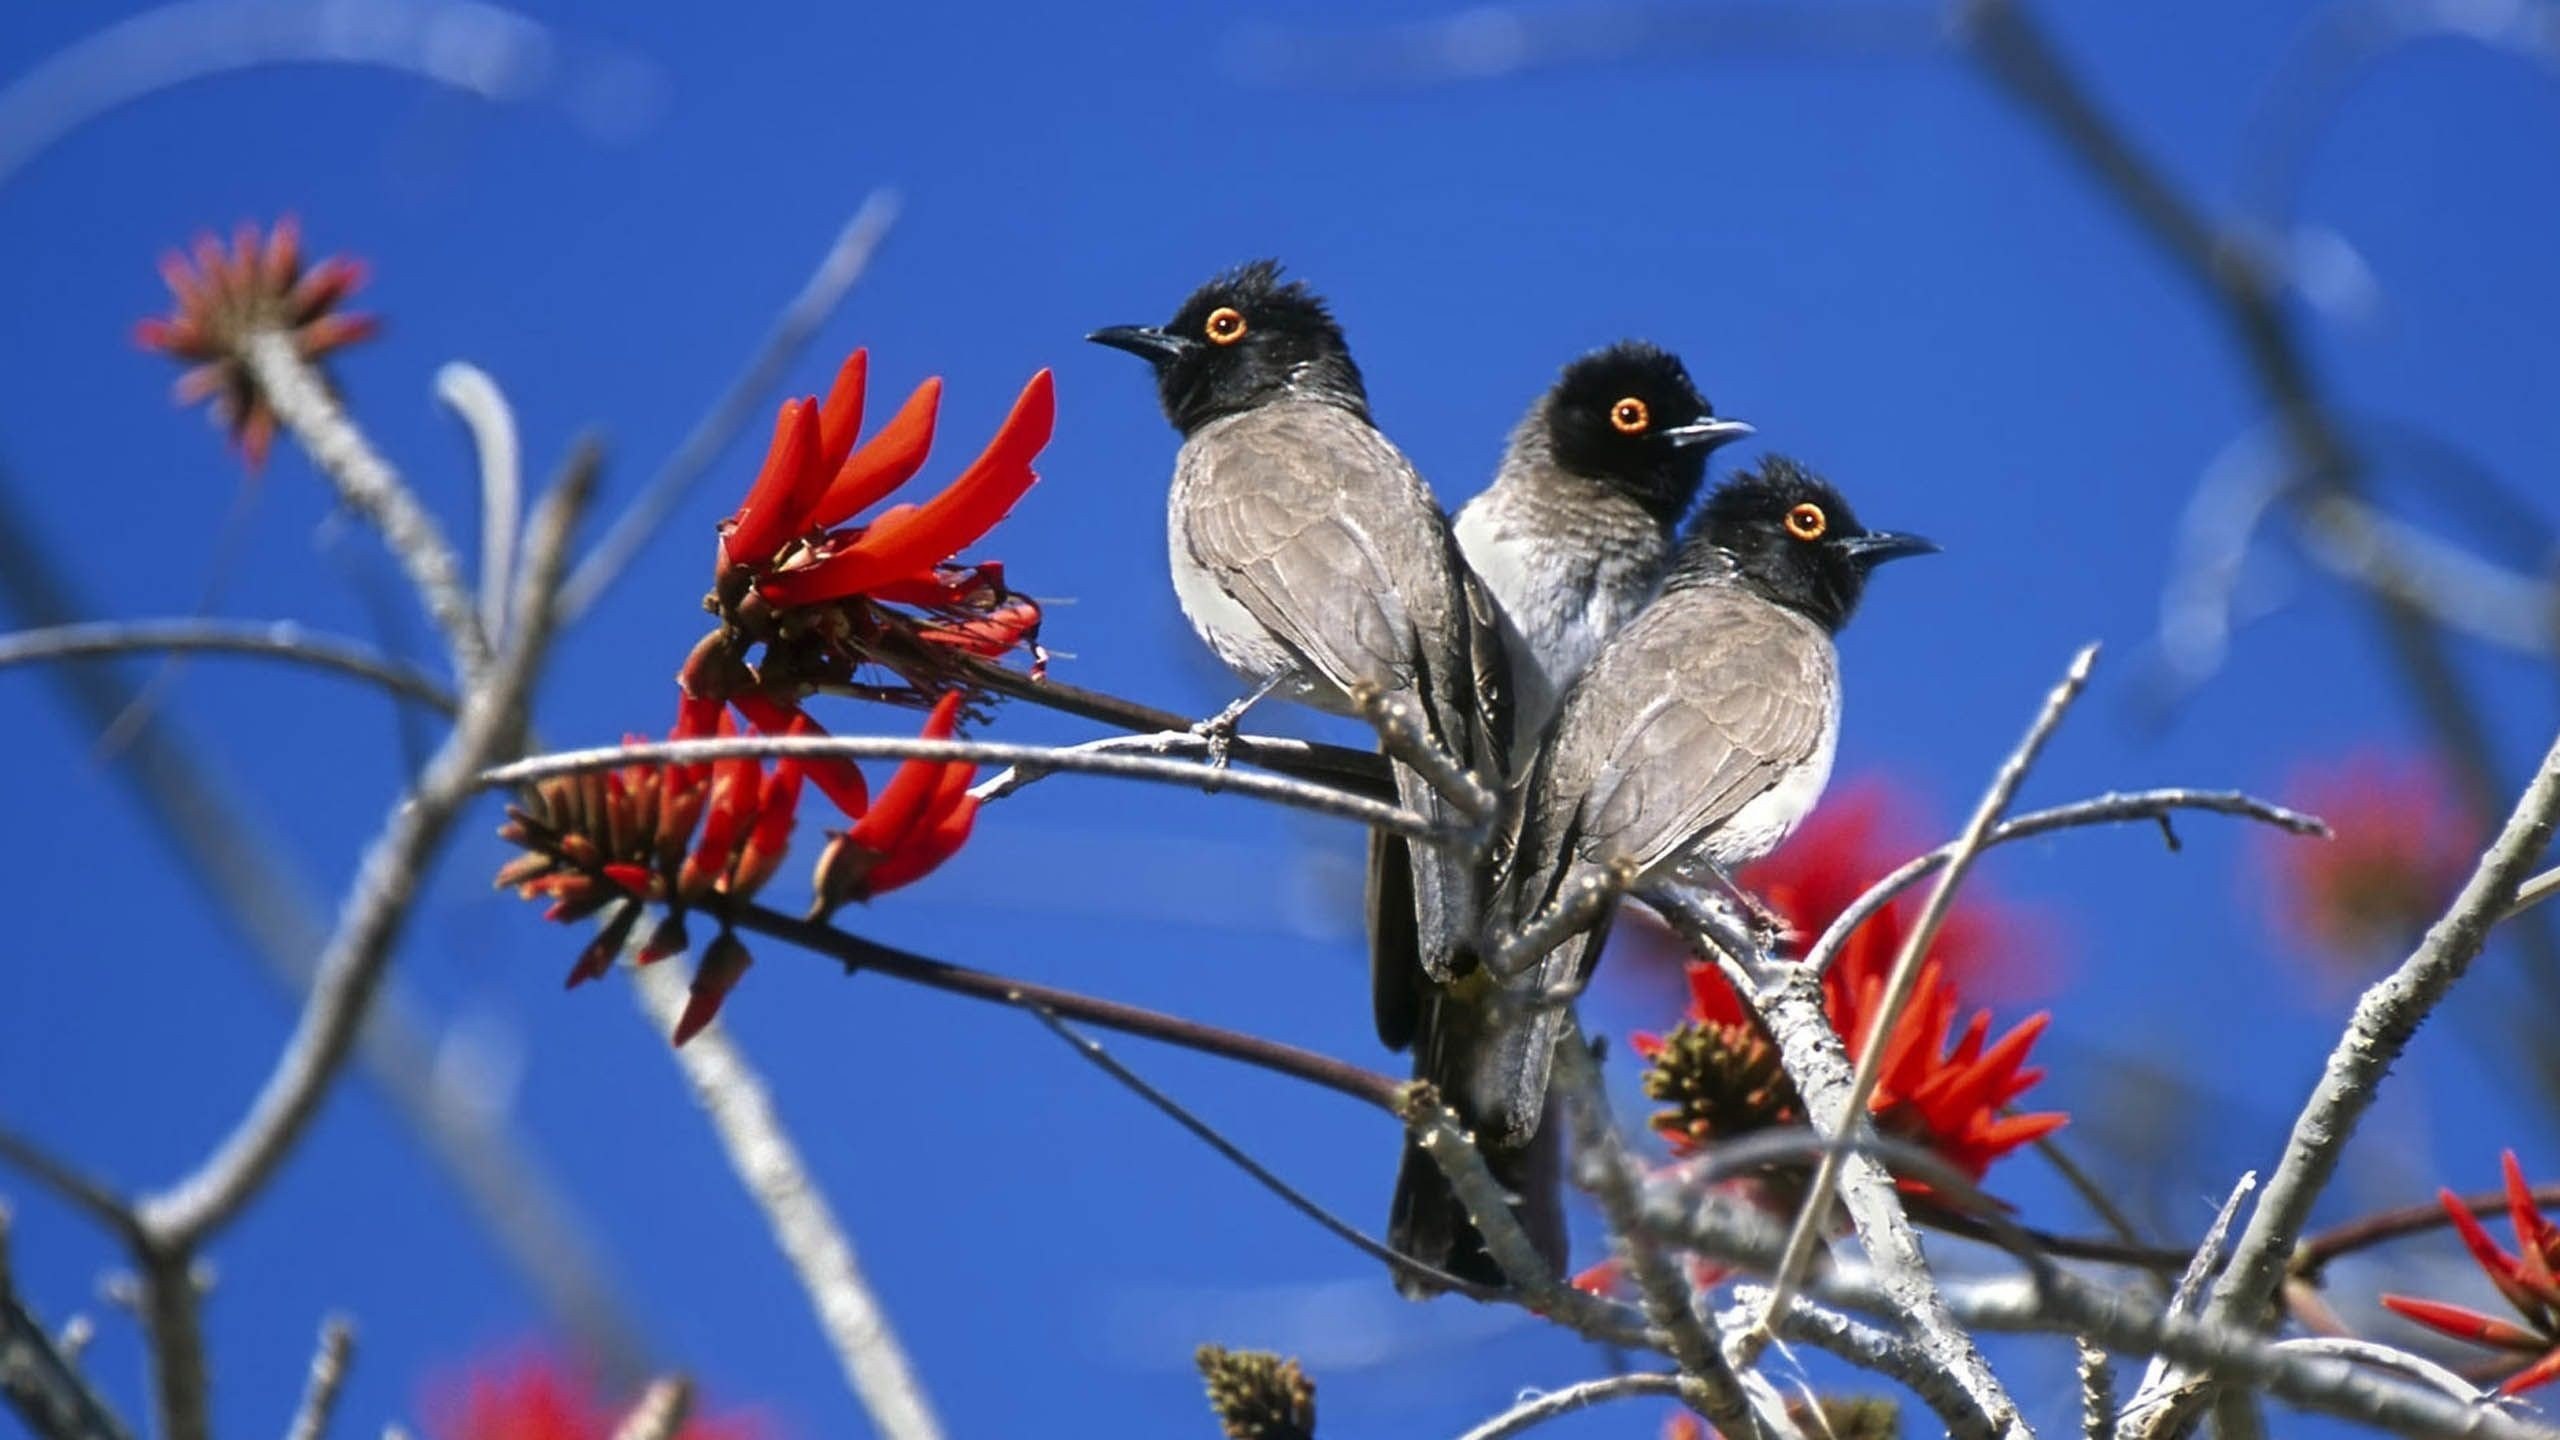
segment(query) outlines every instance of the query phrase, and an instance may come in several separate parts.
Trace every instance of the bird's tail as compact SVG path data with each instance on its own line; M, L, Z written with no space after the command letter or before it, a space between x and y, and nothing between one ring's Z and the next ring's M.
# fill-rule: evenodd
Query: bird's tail
M1473 1132L1494 1179L1509 1194L1511 1211L1551 1271L1561 1274L1567 1254L1562 1202L1564 1121L1545 1100L1544 1065L1538 1066L1538 1100L1526 1128L1507 1125L1498 1105L1488 1110L1480 1102L1492 1096L1513 1096L1521 1046L1535 1043L1535 1032L1553 1034L1534 1017L1500 1014L1480 1000L1440 991L1423 1003L1415 1036L1416 1075L1435 1084ZM1477 1229L1437 1164L1409 1141L1403 1155L1390 1212L1388 1240L1398 1252L1472 1282L1496 1286L1505 1282ZM1397 1287L1410 1298L1428 1298L1442 1288L1420 1277L1399 1273Z

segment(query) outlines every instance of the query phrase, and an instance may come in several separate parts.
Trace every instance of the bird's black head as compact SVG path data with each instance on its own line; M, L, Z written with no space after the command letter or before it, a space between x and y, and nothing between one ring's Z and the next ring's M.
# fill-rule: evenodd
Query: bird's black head
M1771 456L1717 488L1703 507L1683 545L1671 585L1694 584L1730 569L1744 584L1771 600L1799 611L1831 631L1839 630L1856 608L1870 570L1890 559L1937 552L1936 544L1916 536L1865 530L1838 491L1808 468L1781 456Z
M1677 357L1646 342L1629 340L1586 355L1567 366L1545 401L1545 419L1552 456L1564 470L1609 484L1642 504L1669 531L1686 511L1703 481L1708 454L1719 446L1752 433L1752 427L1739 421L1717 419Z
M1216 418L1255 407L1290 392L1324 400L1366 415L1365 389L1340 329L1323 301L1300 282L1282 282L1278 262L1263 259L1222 274L1191 294L1166 326L1116 326L1091 333L1087 339L1141 356L1155 369L1165 413L1185 435Z

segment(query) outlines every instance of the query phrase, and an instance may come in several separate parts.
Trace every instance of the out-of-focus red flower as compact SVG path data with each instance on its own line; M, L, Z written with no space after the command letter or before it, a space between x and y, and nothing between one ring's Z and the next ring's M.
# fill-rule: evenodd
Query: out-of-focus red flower
M858 764L844 759L736 757L694 764L644 764L552 777L521 790L499 835L525 852L498 870L496 884L551 903L544 918L566 924L606 915L567 976L571 988L605 975L627 948L649 906L666 910L637 956L644 965L688 949L687 912L750 900L772 879L788 852L804 782L816 784L853 825L833 838L816 867L817 919L849 900L869 898L918 880L954 856L970 835L978 802L966 794L976 767L962 762L907 762L874 799ZM709 1024L753 960L724 921L698 961L690 997L673 1035L680 1045ZM760 732L773 735L824 735L808 716L749 692L730 702ZM738 734L728 706L687 696L670 739L715 738ZM923 732L927 739L948 739L956 731L964 696L953 690L938 703Z
M2477 1264L2525 1324L2515 1323L2455 1305L2393 1294L2382 1295L2381 1303L2398 1314L2446 1335L2517 1355L2522 1366L2499 1387L2511 1396L2560 1378L2560 1246L2560 1229L2542 1215L2513 1150L2501 1155L2510 1221L2519 1248L2513 1254L2496 1243L2451 1190L2440 1190L2440 1203Z
M968 762L904 761L872 806L846 831L833 833L817 864L813 880L815 896L812 918L823 919L848 901L864 901L918 880L956 854L971 832L980 802L969 793L977 768ZM942 696L921 733L927 739L948 739L956 728L963 697L956 690Z
M336 256L305 268L296 220L287 215L263 235L255 224L239 225L229 249L211 232L198 237L191 256L172 250L161 261L161 273L175 300L171 314L140 321L134 333L139 345L164 352L189 365L176 384L176 398L183 406L204 402L252 468L264 464L278 422L244 358L245 342L256 333L282 334L306 362L317 364L328 354L377 334L379 320L340 309L365 278L358 261Z
M919 503L895 505L859 523L855 515L886 498L920 471L932 442L941 383L929 378L887 426L857 447L867 380L867 352L850 355L824 400L804 398L784 405L764 465L737 513L721 527L717 579L709 605L724 621L709 650L699 650L681 678L688 693L727 698L751 687L772 696L825 688L923 704L954 685L958 657L996 659L1028 645L1039 670L1037 603L1008 589L1001 563L957 560L1004 517L1038 478L1032 464L1051 436L1056 412L1051 373L1035 373L983 452L944 489ZM902 682L893 688L859 678L866 666L885 670Z
M423 1407L434 1440L611 1440L624 1414L608 1405L573 1368L538 1350L473 1366L466 1374L437 1382ZM757 1440L765 1428L742 1415L690 1419L677 1433L678 1440Z
M2287 789L2287 802L2327 820L2333 836L2323 844L2286 835L2282 844L2261 842L2261 859L2271 883L2274 920L2284 937L2310 953L2362 972L2381 960L2400 956L2445 909L2462 885L2484 841L2483 826L2459 800L2440 767L2428 759L2367 751L2304 769Z

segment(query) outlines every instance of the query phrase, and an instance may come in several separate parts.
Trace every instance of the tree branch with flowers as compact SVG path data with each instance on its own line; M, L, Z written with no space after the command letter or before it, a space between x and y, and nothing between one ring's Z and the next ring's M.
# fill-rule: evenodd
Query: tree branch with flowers
M554 750L538 741L537 694L561 627L666 511L651 497L578 567L578 534L604 462L593 444L574 445L517 533L513 417L495 380L472 369L439 382L472 429L485 508L476 547L460 547L343 401L327 368L378 328L348 307L367 272L348 259L308 260L293 220L203 239L162 266L174 307L135 337L182 364L177 398L205 406L253 472L289 440L393 559L440 644L432 666L279 622L91 621L0 636L0 665L176 653L257 657L368 684L443 721L441 744L394 798L318 950L295 1029L235 1124L174 1180L131 1194L92 1178L38 1111L0 1113L0 1162L98 1224L130 1257L155 1431L174 1440L211 1436L218 1347L205 1322L203 1266L299 1151L375 1015L428 875L486 791L504 794L500 886L578 928L568 989L629 975L793 1269L870 1425L905 1440L943 1433L915 1361L724 1016L760 955L799 953L882 979L1018 1010L1348 1246L1379 1285L1397 1273L1601 1343L1614 1370L1523 1401L1468 1433L1518 1435L1573 1411L1640 1398L1677 1400L1674 1433L1770 1437L1890 1433L1890 1406L1865 1393L1792 1394L1772 1341L1813 1348L1916 1399L1950 1436L2029 1436L2050 1425L1980 1342L2013 1331L2078 1346L2087 1435L2168 1437L2214 1422L2237 1436L2260 1397L2412 1436L2550 1437L2560 1432L2508 1402L2560 1376L2560 1228L2512 1150L2498 1192L2311 1229L2308 1221L2395 1058L2496 935L2560 887L2544 867L2560 804L2556 747L2485 841L2449 811L2404 851L2356 850L2370 873L2301 883L2306 929L2337 945L2405 942L2406 956L2369 987L2255 1193L2234 1194L2235 1235L2147 1245L2068 1167L2069 1113L2038 1096L2049 1011L2004 1019L1969 992L1984 921L1959 890L1981 852L2034 837L2119 824L2230 816L2305 846L2331 834L2317 816L2231 789L2151 788L2014 815L2011 802L2089 671L2085 651L1957 839L1914 855L1873 845L1852 805L1834 805L1777 855L1731 878L1750 906L1684 887L1635 893L1651 915L1621 947L1670 955L1686 992L1677 1024L1626 1036L1650 1115L1631 1128L1608 1090L1615 1058L1567 986L1557 1082L1574 1131L1568 1169L1607 1234L1607 1258L1554 1274L1448 1097L1373 1064L1011 973L1038 935L985 936L989 956L932 957L866 936L861 917L964 857L997 805L1050 777L1176 785L1481 857L1487 837L1398 804L1383 753L1199 726L1176 712L1051 678L1044 607L981 552L1041 477L1059 414L1051 372L1035 372L973 458L930 486L943 385L927 379L870 431L869 352L852 350L823 391L782 403L762 460L709 540L708 631L678 655L666 737ZM1503 1281L1475 1283L1396 1254L1104 1048L1087 1029L1149 1039L1359 1100L1441 1167ZM2213 247L2072 84L2013 5L1965 6L1966 37L2006 86L2096 166L2173 250ZM2461 1373L2344 1323L2319 1296L2330 1263L2448 1227L2512 1315L2393 1293L2389 1310L2486 1354ZM32 1434L122 1440L134 1427L0 1265L0 1395ZM622 1404L590 1400L540 1366L472 1389L456 1434L492 1434L539 1414L555 1433L714 1437L672 1372ZM1201 1340L1197 1358L1217 1421L1233 1436L1313 1436L1317 1381L1300 1362ZM2070 1172L2116 1235L2098 1240L2015 1210L1984 1187L2032 1154ZM2406 665L2431 677L2427 577L2366 576ZM1515 973L1617 898L1595 886L1489 950ZM2295 359L2275 344L2261 360L2314 457L2334 442ZM352 1342L332 1323L293 1434L329 1431ZM1387 750L1466 789L1483 781L1388 708L1371 714ZM997 736L1008 707L1028 703L1101 728L1083 743L1030 745ZM2360 514L2332 464L2302 523L2334 537ZM2249 323L2277 326L2253 278L2203 268ZM831 256L860 241L839 296L888 222L868 210ZM809 901L794 914L766 898L798 854ZM2115 1396L2112 1355L2157 1361L2135 1395ZM1999 1257L1992 1278L1947 1256L1978 1242ZM2463 698L2434 689L2439 724L2461 730ZM2192 1282L2163 1297L2152 1278L2183 1269ZM2477 1218L2503 1209L2513 1250Z

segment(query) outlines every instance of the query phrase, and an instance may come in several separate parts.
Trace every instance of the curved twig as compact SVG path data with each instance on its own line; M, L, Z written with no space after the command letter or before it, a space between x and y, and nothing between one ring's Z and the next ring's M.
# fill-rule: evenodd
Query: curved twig
M2344 1222L2304 1238L2295 1248L2287 1273L2299 1278L2316 1280L2335 1259L2400 1238L2451 1225L2451 1220L2442 1202L2425 1202L2386 1210ZM2474 1216L2501 1214L2507 1210L2508 1197L2502 1189L2457 1197L2455 1203ZM2538 1206L2560 1205L2560 1181L2533 1187L2531 1193Z
M521 449L514 413L494 379L476 366L458 360L440 367L435 378L436 395L462 420L473 442L482 496L479 600L482 631L494 641L506 634L510 578L521 508Z
M257 657L314 667L370 682L394 696L450 715L459 707L450 690L428 673L388 657L359 642L307 631L293 621L242 622L204 619L87 622L0 635L0 666L146 652L217 653Z
M483 787L509 786L561 775L640 764L687 763L738 757L831 757L853 759L914 759L1025 766L1185 786L1273 801L1413 838L1452 838L1415 812L1331 787L1284 776L1244 772L1163 758L1090 752L1081 748L905 737L827 736L744 736L718 739L657 742L563 752L531 757L485 771L478 779Z
M1501 1440L1522 1434L1547 1421L1610 1401L1653 1396L1678 1396L1683 1377L1675 1372L1639 1372L1583 1381L1557 1390L1532 1393L1508 1411L1468 1430L1460 1440Z
M2315 817L2235 791L2210 791L2187 788L2165 788L2105 795L2016 817L1997 825L1983 841L1984 849L2060 830L2144 820L2165 824L2169 815L2178 810L2202 811L2256 820L2300 835L2327 836L2327 824ZM1818 973L1827 968L1856 928L1889 905L1905 890L1939 870L1952 858L1956 846L1951 844L1912 859L1871 886L1837 916L1807 952L1803 963Z

